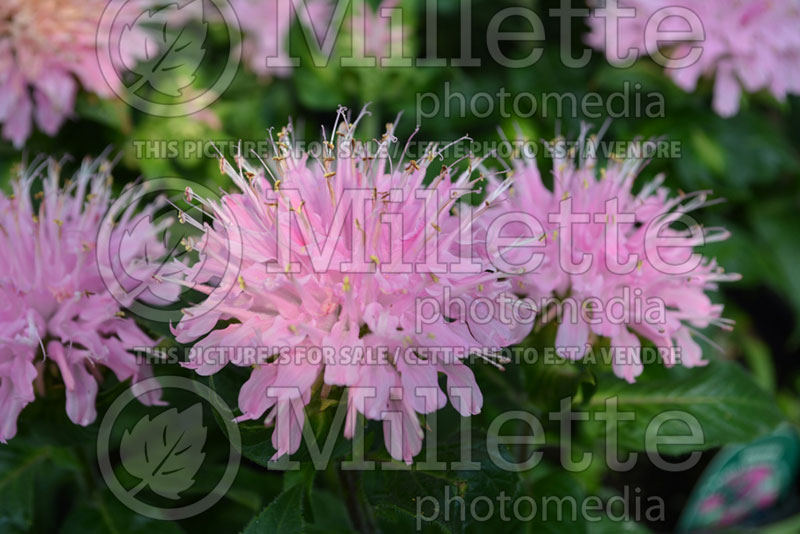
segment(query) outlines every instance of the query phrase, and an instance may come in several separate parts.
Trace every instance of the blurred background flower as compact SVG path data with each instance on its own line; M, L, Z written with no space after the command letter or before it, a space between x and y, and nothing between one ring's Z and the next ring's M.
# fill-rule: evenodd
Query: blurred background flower
M800 94L800 2L793 0L708 0L701 2L678 0L641 1L637 0L609 0L599 17L596 10L589 21L592 30L586 41L599 50L605 50L608 58L616 63L631 53L642 55L663 54L662 48L672 48L666 55L666 72L683 90L694 91L700 77L714 77L713 108L720 116L728 117L737 114L743 89L750 93L765 90L782 102L789 93ZM680 42L670 41L665 45L658 42L656 31L680 36ZM617 17L618 32L612 34L606 32L607 19L612 16ZM692 50L698 50L700 44L704 52L694 57ZM693 18L685 17L685 13L693 13Z
M287 64L289 60L287 49L288 45L289 31L293 23L298 20L311 29L322 33L315 33L319 38L323 38L334 5L326 0L312 0L299 4L303 7L298 13L292 0L232 0L230 5L241 26L243 37L243 55L248 67L255 73L261 76L273 75L283 77L291 75L294 67L268 67L268 60Z
M7 0L0 5L0 120L3 124L3 137L12 141L17 149L22 146L31 133L34 123L48 135L55 135L66 119L72 116L79 86L104 98L113 97L113 90L99 68L96 38L100 18L107 4L107 0ZM142 50L130 49L122 52L128 61L141 54Z

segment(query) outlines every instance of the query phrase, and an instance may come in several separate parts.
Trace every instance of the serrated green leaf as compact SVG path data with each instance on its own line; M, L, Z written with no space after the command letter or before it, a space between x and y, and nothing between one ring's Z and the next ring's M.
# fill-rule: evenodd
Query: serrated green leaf
M280 494L275 500L247 525L242 534L299 534L305 532L305 524L302 513L303 507L303 498L305 490L302 485L296 485Z
M472 437L469 449L470 461L480 465L479 469L453 469L453 462L462 460L460 436L443 442L437 449L438 460L448 465L448 470L427 471L415 468L410 471L380 470L363 473L364 488L368 499L385 518L393 517L401 521L406 517L416 517L421 509L425 515L434 516L432 521L425 523L428 528L444 532L463 532L473 524L478 528L484 528L494 523L502 524L496 502L494 513L484 521L478 521L469 514L462 514L460 501L468 508L476 498L487 496L493 499L502 494L512 499L518 491L520 480L518 473L503 470L493 462L486 446L486 436L476 432ZM500 446L501 454L507 456L507 448Z
M581 513L581 505L586 495L584 490L574 478L563 472L555 472L535 481L531 484L534 501L539 507L534 517L527 525L527 532L531 534L587 534L587 522Z
M770 431L782 421L782 417L772 396L760 388L748 374L736 364L712 360L706 367L688 369L676 368L665 370L653 379L644 375L634 384L628 384L612 376L604 376L588 406L591 416L606 410L605 401L616 398L618 412L631 412L636 418L632 421L621 420L618 416L618 445L625 450L640 451L646 450L645 436L649 425L664 412L678 412L683 419L666 418L660 428L661 443L658 448L659 453L676 455L698 450L702 450L727 444L748 442ZM689 433L686 421L696 420L702 433L702 442L697 444L683 444L676 442ZM600 425L605 430L606 421L593 421L589 424ZM674 436L676 443L664 443L665 438Z
M312 490L310 499L312 514L315 522L307 527L308 532L323 534L341 534L354 532L350 518L348 514L347 509L342 499L327 491L321 490Z

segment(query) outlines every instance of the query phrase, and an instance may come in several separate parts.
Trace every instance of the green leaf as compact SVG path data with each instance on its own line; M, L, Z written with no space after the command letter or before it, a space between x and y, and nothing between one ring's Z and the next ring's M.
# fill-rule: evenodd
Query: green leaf
M330 492L323 490L313 490L311 494L311 507L314 520L314 524L308 526L307 531L320 534L349 533L354 532L352 524L345 505L342 499L338 498Z
M296 485L280 494L275 500L247 525L242 534L296 534L305 532L305 523L302 515L303 507L303 497L305 489L302 485Z
M705 111L686 110L681 115L672 117L685 119L677 121L669 133L670 137L683 142L684 146L680 158L675 161L677 177L687 189L711 188L717 193L738 203L750 203L755 187L775 183L783 172L797 172L797 160L788 144L775 124L756 113L743 112L729 119L723 119L712 114L705 115ZM696 128L696 124L703 124L702 130Z
M484 521L478 521L467 512L475 499L488 497L495 500L501 494L513 500L519 489L520 478L517 473L503 470L493 462L486 446L486 436L476 431L472 436L469 450L469 461L479 465L479 469L453 468L453 462L468 459L460 453L463 444L458 437L437 446L437 461L448 463L448 470L427 471L419 469L420 457L412 470L384 470L368 471L363 474L364 489L368 500L374 506L378 516L394 526L415 525L408 519L423 515L431 520L420 523L430 532L462 532L472 525L480 529L495 524L511 529L507 522L502 522L499 506L509 504L493 501L493 514ZM482 502L477 508L479 516L487 515ZM500 453L508 458L508 448L500 446Z
M633 521L630 517L631 510L626 508L627 499L606 488L600 488L598 493L590 493L575 476L544 463L540 469L529 472L525 485L526 492L533 500L537 507L535 515L527 524L527 533L534 534L646 534L650 531L645 527ZM523 519L532 509L520 504L519 513Z
M775 198L755 204L750 207L750 218L755 228L758 241L762 244L764 253L773 258L775 269L765 273L765 281L772 283L773 288L791 302L796 312L800 311L800 279L796 275L797 266L800 261L800 249L797 245L797 229L800 225L800 218L797 207L797 196L783 195L779 198ZM796 336L800 335L800 325L793 334Z
M587 387L594 385L594 379L590 371L582 363L560 359L556 361L545 362L540 358L534 363L522 363L525 381L525 388L531 402L538 407L548 410L557 409L561 400L575 395L581 386ZM587 392L586 397L592 396Z
M737 365L729 362L712 361L706 367L694 368L650 369L634 384L629 384L612 376L606 375L600 380L597 392L587 406L592 416L606 411L605 401L616 399L618 412L631 412L636 419L629 421L619 417L611 417L618 423L618 445L625 450L641 451L646 450L645 436L649 426L652 434L660 418L662 423L658 432L660 442L658 449L659 453L676 455L698 450L702 450L727 444L748 442L770 431L783 420L773 397L762 390L746 372ZM689 433L687 422L696 421L702 433L702 441L698 444L681 443ZM592 419L591 425L598 425L605 431L607 422ZM680 413L680 419L670 416L664 412Z
M276 451L271 442L272 429L265 426L262 420L241 422L238 426L241 436L241 455L265 468ZM234 369L228 368L208 378L209 387L217 393L231 406L236 406L237 402L238 392L247 377L247 371L239 368ZM215 418L223 428L224 422L220 421L216 413Z
M547 348L553 346L558 325L553 321L542 329L531 333L521 346L527 349L533 349L531 356L527 356L519 364L519 373L523 381L522 387L528 400L537 408L544 410L557 410L562 399L573 397L583 388L585 398L591 397L592 389L595 381L589 368L583 363L557 357L549 359Z
M630 521L620 521L614 520L603 514L599 521L593 522L587 522L587 534L649 534L650 530L641 524Z
M720 146L700 128L694 128L691 133L691 141L692 145L702 162L715 174L720 175L725 172L726 164L725 154Z
M102 99L91 93L88 94L80 93L76 101L76 113L81 117L92 120L110 127L127 135L131 133L132 128L131 113L131 107L121 100L115 99Z
M49 458L51 453L48 448L29 451L19 451L3 446L0 450L0 515L5 523L21 529L27 530L32 525L34 513L34 489L35 477Z
M180 534L184 531L174 522L164 521L147 518L133 512L123 505L109 492L95 494L91 499L81 500L68 516L60 532L62 534Z
M571 476L563 472L555 472L535 481L531 484L534 501L539 508L531 521L527 524L527 532L531 534L584 534L588 532L586 519L582 516L581 505L586 497L585 492L578 482ZM521 513L530 513L527 510Z
M64 508L69 506L71 497L76 499L81 498L82 480L79 476L82 465L74 453L73 449L48 446L42 447L31 446L18 437L9 444L0 446L0 533L13 532L50 532L63 521L63 510L53 506L53 502L58 502Z
M778 523L763 527L761 530L762 534L792 534L798 532L800 529L800 515L795 515L792 517L784 520Z
M744 334L739 336L742 347L742 351L753 374L753 378L761 387L767 391L774 392L776 387L775 366L768 345L761 340L751 335Z

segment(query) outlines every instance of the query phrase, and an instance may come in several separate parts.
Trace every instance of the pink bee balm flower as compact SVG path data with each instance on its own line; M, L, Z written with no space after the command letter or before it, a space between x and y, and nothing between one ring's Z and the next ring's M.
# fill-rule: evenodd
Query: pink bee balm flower
M670 197L661 174L634 193L634 182L646 161L636 157L614 158L604 167L597 168L597 139L593 136L587 140L585 128L577 145L568 146L562 138L549 147L553 157L552 190L545 186L534 159L520 159L513 163L514 186L496 208L513 213L517 218L506 228L503 236L517 237L520 247L505 255L507 273L516 273L516 289L537 303L544 321L560 316L555 345L560 354L573 360L582 358L593 336L610 338L612 366L615 374L631 383L642 371L640 337L654 342L666 366L679 362L686 366L704 365L701 349L693 337L711 323L728 329L732 323L720 317L722 306L713 303L706 294L721 281L738 279L738 275L725 274L716 262L693 252L695 247L729 237L725 229L703 228L687 214L709 204L706 191Z
M627 56L629 49L644 56L658 50L656 30L684 36L685 42L670 43L672 50L665 53L667 74L684 90L693 92L700 77L715 76L713 106L718 114L725 117L735 115L739 108L742 89L748 92L766 90L782 101L788 93L800 94L800 4L797 0L707 0L700 2L689 0L608 0L608 13L619 15L618 29L613 35L607 34L606 20L595 11L588 21L592 31L587 40L590 45L605 51L612 61ZM691 55L696 46L703 51L695 62ZM692 26L703 32L696 35L691 33Z
M344 435L353 437L359 413L373 420L384 420L385 444L393 458L410 463L421 448L423 433L418 416L443 408L448 398L437 385L440 373L446 376L450 402L464 417L480 412L483 397L465 360L469 355L519 342L524 332L503 314L517 299L509 294L510 285L470 243L472 222L485 216L494 196L475 209L456 201L479 181L471 176L473 167L460 173L446 166L435 176L428 170L438 155L432 146L420 160L396 165L386 156L394 137L392 124L372 152L352 138L358 122L349 123L341 110L331 139L323 141L320 159L294 152L290 129L278 134L274 169L267 169L271 178L238 157L236 168L223 160L222 167L242 192L225 195L219 204L201 200L213 213L217 223L205 230L205 248L191 274L202 292L223 296L215 308L191 307L175 329L178 342L186 343L208 334L196 344L187 366L206 376L217 372L228 363L254 367L239 395L240 420L266 419L266 424L276 423L272 438L277 457L298 450L304 418L303 408L316 395L327 396L334 387L346 392L347 412ZM224 280L230 261L239 262L238 278ZM252 348L256 358L240 358L242 348ZM225 328L214 330L219 320L227 321ZM182 219L201 226L185 214Z
M129 350L135 347L150 347L155 344L130 318L126 318L119 304L106 289L101 274L102 269L112 269L127 285L135 279L150 280L150 266L142 260L148 255L163 253L163 245L155 238L160 229L148 224L152 206L136 217L130 209L118 220L111 234L113 251L124 247L125 253L112 265L96 261L95 254L100 226L111 200L109 164L86 160L69 185L59 186L60 165L53 161L40 164L12 181L13 196L0 195L0 284L0 441L5 442L16 434L18 417L23 408L34 399L34 382L41 386L48 367L58 368L66 388L66 411L71 421L84 427L96 418L95 402L102 366L110 368L120 380L132 379L134 383L151 375L149 367L140 364ZM140 397L143 402L155 404L161 402L158 392ZM162 296L176 292L165 285Z
M101 73L96 48L96 36L102 13L108 4L108 0L4 0L0 5L0 120L3 124L3 137L12 141L17 148L22 146L31 133L34 118L41 131L54 136L65 120L72 113L79 84L102 97L113 96L112 89Z

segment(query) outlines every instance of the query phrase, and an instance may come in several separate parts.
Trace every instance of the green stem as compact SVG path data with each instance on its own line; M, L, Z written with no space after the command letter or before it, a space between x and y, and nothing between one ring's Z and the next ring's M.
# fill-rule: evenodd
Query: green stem
M340 466L336 466L343 495L348 512L354 527L357 531L366 534L373 534L379 532L365 495L359 472L342 470Z

